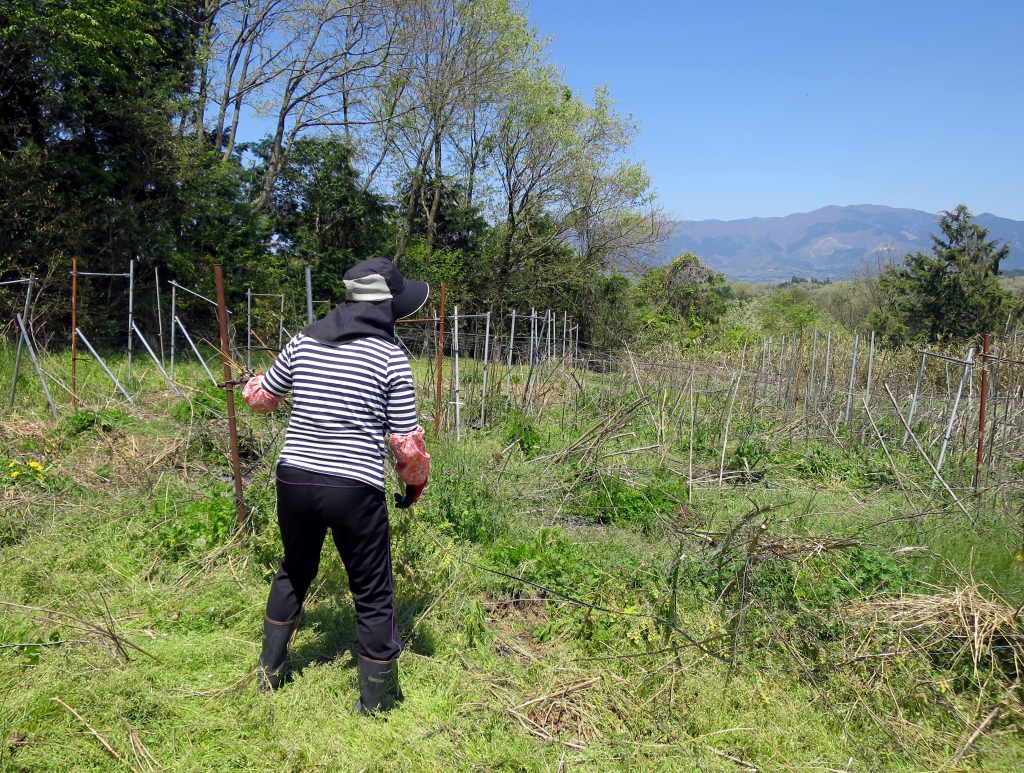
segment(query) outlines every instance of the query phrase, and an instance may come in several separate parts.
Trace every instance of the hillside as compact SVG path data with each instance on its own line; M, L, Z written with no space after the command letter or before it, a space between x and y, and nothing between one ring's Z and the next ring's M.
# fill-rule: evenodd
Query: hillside
M860 271L865 260L872 264L891 255L898 258L908 252L930 249L929 235L936 230L936 215L923 211L874 205L828 206L809 212L779 217L732 220L680 221L658 256L664 262L683 252L692 252L700 256L711 266L733 279L762 280L787 279L795 275L837 279L845 278ZM1024 268L1024 223L982 212L975 221L989 230L990 237L1011 243L1011 257L1002 267L1007 270Z

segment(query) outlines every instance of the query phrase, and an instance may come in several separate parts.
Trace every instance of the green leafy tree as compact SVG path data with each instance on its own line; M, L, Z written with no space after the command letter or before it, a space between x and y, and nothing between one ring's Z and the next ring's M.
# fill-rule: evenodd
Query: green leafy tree
M0 202L0 268L31 269L66 287L66 272L73 254L85 270L125 270L128 258L141 258L143 267L162 259L177 231L174 220L182 178L174 125L175 105L191 87L194 44L193 12L195 3L187 0L11 0L0 5ZM106 306L124 302L123 281L94 282L82 288L84 296L95 292ZM66 302L56 302L53 307L66 309Z
M764 328L773 332L786 333L796 333L813 325L819 318L820 312L805 287L792 285L784 289L779 289L768 296L764 303L762 314Z
M872 313L870 324L893 344L915 341L933 342L945 338L967 338L993 331L1006 322L1007 316L1013 309L1012 297L999 285L999 265L1008 255L1010 247L987 240L987 230L974 222L970 209L960 204L954 210L942 212L938 219L940 233L932 235L932 255L919 252L907 255L903 264L885 269L879 276L879 287L882 297L881 308Z
M359 174L352 164L351 149L340 139L305 138L296 140L277 175L268 209L272 221L273 237L282 257L292 263L296 277L304 264L313 267L317 294L325 294L336 301L344 296L342 274L354 264L369 257L390 254L393 237L391 209L384 198L361 187ZM268 139L258 146L255 151L266 163L272 146Z
M725 313L731 293L724 275L707 267L698 256L691 253L684 253L674 258L667 266L651 269L646 272L640 284L641 293L659 310L687 326L690 330L699 331L711 325L717 324Z

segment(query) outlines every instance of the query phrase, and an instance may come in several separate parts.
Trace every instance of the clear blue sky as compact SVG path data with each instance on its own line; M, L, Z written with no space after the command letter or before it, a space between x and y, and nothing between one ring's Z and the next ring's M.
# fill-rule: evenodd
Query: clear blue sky
M973 210L1024 220L1024 2L822 1L811 2L673 2L669 0L532 0L526 10L540 34L553 36L549 52L573 89L589 91L606 82L620 111L631 115L642 124L634 155L644 160L667 211L685 220L785 215L831 204L881 204L935 212L964 202Z

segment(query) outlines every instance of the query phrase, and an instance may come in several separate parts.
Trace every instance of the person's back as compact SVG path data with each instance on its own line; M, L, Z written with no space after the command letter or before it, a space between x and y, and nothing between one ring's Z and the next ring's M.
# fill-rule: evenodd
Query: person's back
M300 333L291 340L263 379L263 387L278 396L293 391L294 403L279 464L312 472L353 478L384 490L383 465L386 453L385 434L404 435L415 431L417 424L414 390L409 360L397 345L379 338L363 338L337 343L324 343Z
M390 552L390 533L383 472L387 434L405 492L395 496L397 508L412 507L426 486L431 464L416 417L414 389L409 361L395 342L395 319L411 315L426 301L429 289L425 283L404 278L387 258L364 261L345 273L346 300L290 341L268 372L250 379L242 389L245 402L260 413L276 409L280 397L292 391L294 402L277 470L277 512L284 553L268 596L257 675L261 690L277 690L291 675L287 644L298 623L308 590L318 571L323 543L329 530L347 571L357 617L359 696L354 708L360 714L388 710L404 699L398 680L397 660L402 648L396 622Z

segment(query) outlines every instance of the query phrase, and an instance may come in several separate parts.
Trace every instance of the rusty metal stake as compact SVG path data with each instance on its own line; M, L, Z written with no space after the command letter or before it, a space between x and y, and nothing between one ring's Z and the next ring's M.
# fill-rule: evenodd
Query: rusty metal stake
M246 523L246 513L244 504L237 428L234 399L234 390L230 383L232 379L232 369L228 354L229 348L227 317L222 268L220 264L216 264L214 268L220 339L220 347L227 404L227 416L229 429L232 471L234 483L236 504L236 514L239 527L244 527Z

